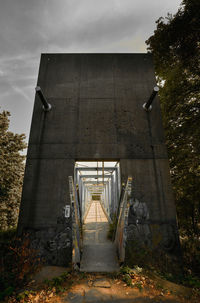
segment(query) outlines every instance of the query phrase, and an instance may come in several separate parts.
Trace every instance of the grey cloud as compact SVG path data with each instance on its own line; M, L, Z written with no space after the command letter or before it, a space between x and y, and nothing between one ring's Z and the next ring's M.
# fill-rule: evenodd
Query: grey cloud
M95 42L99 43L103 42L107 42L111 39L113 40L118 39L122 39L130 35L134 35L140 25L140 21L138 17L131 14L124 17L119 17L113 16L109 18L104 17L100 18L94 22L89 23L77 28L75 35L67 30L66 34L70 37L71 42L76 41L76 43L90 42L94 43Z
M152 33L155 27L155 20L161 16L165 16L169 12L176 12L181 0L155 0L151 1L147 0L40 0L2 0L0 3L0 105L4 108L10 110L12 115L11 120L11 128L15 131L28 133L29 131L34 94L39 65L40 53L45 52L146 52L145 41Z

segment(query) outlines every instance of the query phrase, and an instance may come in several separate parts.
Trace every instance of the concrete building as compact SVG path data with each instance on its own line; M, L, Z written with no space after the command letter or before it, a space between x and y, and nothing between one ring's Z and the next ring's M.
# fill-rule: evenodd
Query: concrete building
M178 236L176 220L176 214L170 180L168 160L164 139L159 101L156 96L151 111L145 111L143 105L149 98L156 83L155 78L152 58L151 54L42 54L37 85L41 87L45 97L51 105L51 111L44 111L41 104L40 97L36 93L28 150L18 228L19 233L28 231L33 244L46 259L48 264L67 265L72 261L72 218L64 216L64 208L71 205L68 182L68 176L74 176L75 161L119 161L121 176L121 184L126 182L128 177L132 177L132 202L129 213L128 225L126 229L126 246L131 251L133 243L144 243L150 247L174 253L178 250Z

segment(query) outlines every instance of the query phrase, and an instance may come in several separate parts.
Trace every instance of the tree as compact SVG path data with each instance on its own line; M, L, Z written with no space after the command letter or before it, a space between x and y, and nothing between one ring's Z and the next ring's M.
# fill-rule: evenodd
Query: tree
M24 142L25 136L24 134L19 135L13 133L8 130L9 126L9 120L10 112L4 111L0 113L0 229L5 230L9 228L14 228L17 222L21 193L23 176L24 170L24 161L25 157L19 153L26 147L26 143Z
M166 18L160 18L156 21L157 27L153 34L146 42L148 46L148 50L153 53L156 72L160 86L160 98L169 156L171 170L172 182L175 194L179 226L181 233L189 235L194 234L198 235L200 227L199 223L200 211L200 0L184 0L181 5L177 13L173 16L169 14Z

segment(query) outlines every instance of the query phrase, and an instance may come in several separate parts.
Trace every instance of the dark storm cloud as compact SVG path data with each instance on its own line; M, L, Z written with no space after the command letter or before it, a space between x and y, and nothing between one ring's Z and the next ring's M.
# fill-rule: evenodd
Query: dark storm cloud
M176 12L181 0L94 0L2 0L0 5L0 107L10 110L12 115L11 126L15 131L28 133L29 129L34 93L39 64L40 54L47 52L146 52L145 41L152 33L155 27L155 20L161 16L165 16L169 12Z

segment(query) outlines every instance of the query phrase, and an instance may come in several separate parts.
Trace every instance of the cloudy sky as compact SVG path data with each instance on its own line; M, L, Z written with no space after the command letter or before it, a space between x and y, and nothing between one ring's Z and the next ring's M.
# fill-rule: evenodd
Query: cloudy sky
M36 85L40 57L40 53L57 52L55 53L80 52L146 52L145 40L152 34L155 28L155 21L162 16L166 16L168 12L175 14L182 0L0 0L0 108L11 111L11 120L10 129L15 132L20 133L25 133L28 141L34 98L34 89Z

